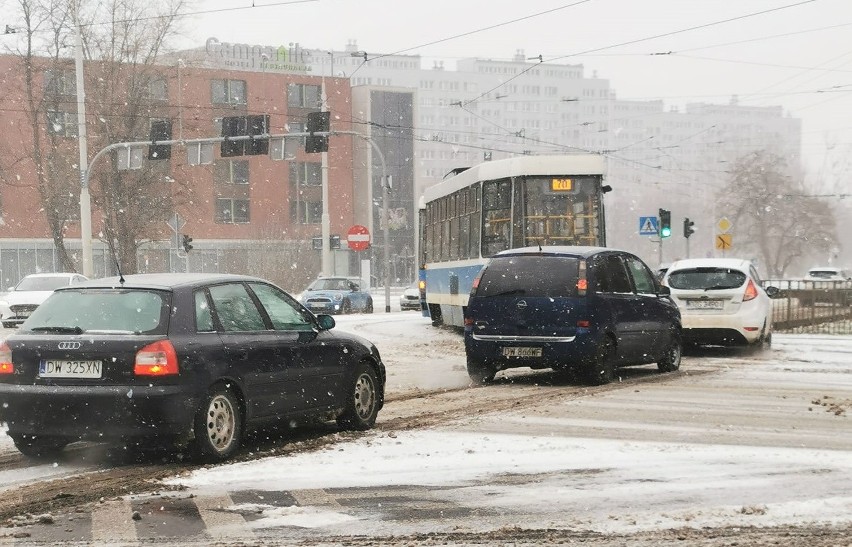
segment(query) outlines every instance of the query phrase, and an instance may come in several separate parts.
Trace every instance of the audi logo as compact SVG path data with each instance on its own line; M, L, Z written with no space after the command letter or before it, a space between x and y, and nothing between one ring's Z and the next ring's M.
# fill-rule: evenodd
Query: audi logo
M518 309L520 309L521 310L526 308L527 306L527 305L526 301L522 300L516 304Z
M58 344L58 349L63 350L73 350L80 349L81 345L81 342L73 341L71 342L62 342Z

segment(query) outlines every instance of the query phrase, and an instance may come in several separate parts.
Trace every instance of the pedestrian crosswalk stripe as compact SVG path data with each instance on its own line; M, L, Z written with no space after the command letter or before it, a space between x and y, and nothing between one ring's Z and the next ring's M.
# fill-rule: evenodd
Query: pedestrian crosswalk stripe
M91 522L92 540L96 543L102 542L119 543L123 545L133 545L138 544L138 538L135 523L132 517L133 512L130 501L124 499L106 501L94 506L91 515Z
M214 539L220 540L225 539L253 539L254 535L244 518L239 514L228 510L235 504L227 493L221 492L199 497L194 500L205 526L207 533Z

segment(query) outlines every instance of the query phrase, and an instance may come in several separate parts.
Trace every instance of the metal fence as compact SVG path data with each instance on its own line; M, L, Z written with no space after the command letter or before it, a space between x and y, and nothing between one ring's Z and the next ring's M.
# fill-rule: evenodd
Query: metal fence
M830 334L852 334L852 280L841 281L765 280L764 287L773 286L780 289L780 293L773 300L773 327L776 332Z

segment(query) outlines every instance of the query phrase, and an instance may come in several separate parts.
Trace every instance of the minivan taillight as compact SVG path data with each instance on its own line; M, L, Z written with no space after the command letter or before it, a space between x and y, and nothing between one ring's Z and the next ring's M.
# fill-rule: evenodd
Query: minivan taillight
M576 285L578 293L578 296L585 296L588 288L588 283L586 274L587 268L586 260L580 260L578 266L578 280Z
M480 270L480 271L474 279L472 283L471 292L470 291L470 296L474 296L477 290L481 280L482 274L484 272L484 268Z
M178 362L176 352L170 341L166 340L160 340L142 348L137 352L134 367L134 374L138 376L159 376L174 375L179 373Z
M743 297L743 301L749 301L754 299L758 296L758 292L755 283L750 278Z
M0 375L10 374L14 373L14 365L12 361L12 352L10 348L6 342L3 342L0 346Z

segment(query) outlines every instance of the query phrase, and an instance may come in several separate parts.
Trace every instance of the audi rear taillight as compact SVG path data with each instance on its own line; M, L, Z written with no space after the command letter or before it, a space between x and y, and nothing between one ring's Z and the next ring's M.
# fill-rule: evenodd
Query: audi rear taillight
M3 342L0 346L0 375L10 374L14 373L14 365L12 361L12 352L10 348L6 342Z
M743 301L749 301L755 299L758 295L757 287L751 278L750 278L743 297Z
M137 352L134 367L134 374L138 376L161 376L174 375L179 373L178 362L176 352L170 341L166 340L160 340L142 348Z

